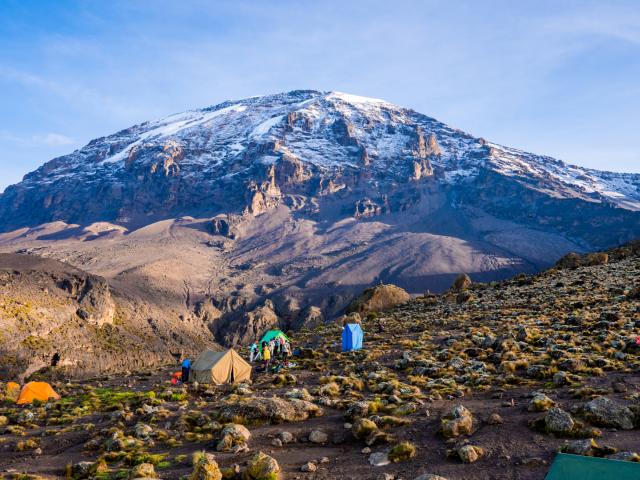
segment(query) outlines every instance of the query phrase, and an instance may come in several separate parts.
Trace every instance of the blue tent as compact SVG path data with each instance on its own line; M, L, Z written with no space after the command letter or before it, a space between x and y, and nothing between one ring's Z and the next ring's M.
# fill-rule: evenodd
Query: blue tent
M363 344L363 340L364 334L362 329L359 324L347 324L344 328L342 334L342 352L347 351L358 350L362 348Z

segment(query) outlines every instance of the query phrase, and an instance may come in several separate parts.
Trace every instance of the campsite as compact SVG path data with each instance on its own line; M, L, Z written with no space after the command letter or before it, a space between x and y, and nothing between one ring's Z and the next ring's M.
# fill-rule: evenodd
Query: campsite
M427 295L374 315L346 315L335 322L284 334L296 352L288 369L260 371L260 360L249 363L249 345L203 353L192 360L193 382L170 382L180 365L76 381L51 378L50 385L61 398L17 406L14 386L1 386L7 394L0 405L0 468L11 478L78 478L122 479L149 476L162 479L221 478L202 474L205 464L223 478L253 480L260 478L339 479L348 477L415 479L426 473L449 479L513 478L530 480L566 478L566 464L573 472L604 471L618 480L637 477L640 458L638 431L640 424L640 355L632 340L625 346L625 354L603 353L601 343L628 337L623 322L607 322L604 337L591 333L603 329L607 303L587 315L583 328L573 328L571 321L558 326L551 338L581 347L566 350L562 360L549 364L549 356L535 350L544 337L538 331L546 316L545 293L561 280L569 283L585 277L594 279L588 293L606 298L610 285L625 286L639 273L638 258L632 256L603 266L553 270L542 275L489 285L475 284L464 289L470 300L457 304L455 290L441 296ZM553 307L554 311L573 312L588 290L575 289ZM473 319L495 309L513 314L513 321L478 326ZM621 314L638 319L637 299L618 300Z

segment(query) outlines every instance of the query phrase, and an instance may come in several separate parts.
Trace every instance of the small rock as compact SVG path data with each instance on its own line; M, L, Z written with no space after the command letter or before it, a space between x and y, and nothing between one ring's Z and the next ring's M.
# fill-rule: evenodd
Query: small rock
M294 442L295 438L294 439L294 435L287 431L283 431L278 434L278 438L281 440L282 444L286 444Z
M315 472L317 469L317 467L315 463L311 462L308 462L303 465L302 466L300 470L303 472Z
M159 410L158 407L151 406L147 404L143 404L142 407L143 412L148 415L151 414L155 413Z
M593 452L593 449L598 447L594 439L590 438L588 439L575 440L568 443L562 447L562 452L578 455L591 456Z
M152 464L148 463L143 463L136 466L132 469L130 473L129 478L133 479L144 478L157 478L157 475Z
M640 456L638 453L627 451L623 451L608 456L607 458L615 460L629 461L634 462L640 462Z
M384 466L390 464L390 461L386 452L374 452L369 456L368 460L371 466L377 467Z
M388 398L388 402L391 403L395 404L399 404L401 403L401 399L396 395L390 395Z
M82 461L72 465L71 471L74 478L83 478L87 477L91 474L93 467L93 462L86 461Z
M335 445L339 445L344 443L346 441L346 437L345 432L342 431L338 431L333 433L331 439L331 443Z
M463 463L473 463L480 459L484 454L484 450L480 447L475 446L471 445L465 445L457 449L458 456L459 456Z
M531 400L527 409L532 412L538 412L547 411L552 408L556 406L556 402L543 393L537 393Z
M352 432L355 438L360 439L365 438L378 428L376 424L372 421L368 419L364 418L358 418L353 424L352 428Z
M371 448L367 447L364 447L361 451L362 454L367 454L371 453Z
M151 435L153 432L153 428L150 426L146 424L142 423L138 423L134 428L134 430L136 438L143 439L148 439Z
M325 432L318 430L314 430L310 433L309 437L309 441L316 444L322 444L327 442L328 440L328 436Z
M529 467L538 467L544 465L546 465L547 461L539 457L531 457L522 460L522 465Z
M558 386L562 386L568 384L569 382L569 378L567 373L563 371L558 371L560 372L556 372L553 376L553 381L554 385Z
M492 425L498 425L503 423L503 418L497 413L492 413L487 420L487 424Z
M235 454L237 454L250 451L248 445L244 444L239 444L241 445L236 445L232 448L231 452Z
M613 382L612 385L614 392L619 393L626 393L627 391L627 387L625 383L623 382Z

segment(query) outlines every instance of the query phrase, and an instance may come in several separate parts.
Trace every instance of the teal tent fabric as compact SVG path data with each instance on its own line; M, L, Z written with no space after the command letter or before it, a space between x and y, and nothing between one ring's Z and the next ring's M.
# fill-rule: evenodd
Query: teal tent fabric
M347 324L344 328L342 334L342 350L343 352L362 349L363 345L363 339L364 335L361 326L358 324Z
M267 342L267 343L273 339L278 340L283 337L285 341L290 342L289 338L280 330L276 329L272 329L272 330L267 331L263 337L262 336L261 342Z
M556 457L545 479L546 480L636 480L640 479L640 463L631 462L584 456L559 453Z

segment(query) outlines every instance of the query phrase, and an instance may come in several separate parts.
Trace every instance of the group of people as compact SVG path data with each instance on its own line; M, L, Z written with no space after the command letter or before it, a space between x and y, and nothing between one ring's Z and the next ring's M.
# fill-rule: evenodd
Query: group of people
M260 346L257 340L251 346L249 351L251 363L261 361L266 371L272 363L277 359L282 360L282 364L285 368L289 366L289 362L292 352L290 343L282 337L262 342Z

